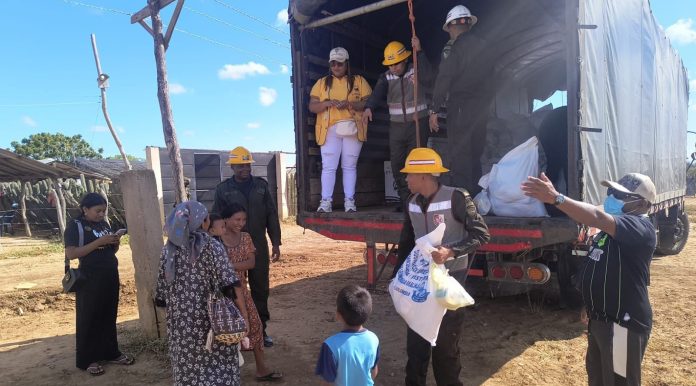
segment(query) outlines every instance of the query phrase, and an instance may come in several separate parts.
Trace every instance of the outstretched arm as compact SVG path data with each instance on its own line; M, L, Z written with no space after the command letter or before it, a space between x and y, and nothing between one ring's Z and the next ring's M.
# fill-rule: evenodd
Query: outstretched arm
M616 222L613 216L606 213L595 206L566 197L564 202L556 206L571 218L577 222L588 226L597 228L605 232L614 238L616 231ZM556 198L560 193L556 190L552 183L543 172L539 178L529 176L527 181L522 184L521 188L525 195L535 198L540 201L549 204L553 204Z

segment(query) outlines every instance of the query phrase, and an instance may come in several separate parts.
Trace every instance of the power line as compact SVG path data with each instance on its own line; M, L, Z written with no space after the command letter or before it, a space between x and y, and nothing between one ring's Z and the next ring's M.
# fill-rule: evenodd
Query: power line
M132 14L128 12L116 9L99 6L91 4L84 3L72 0L63 0L63 2L71 4L99 10L107 12L129 16L133 15Z
M208 37L178 28L174 30L213 44L245 53L280 64L287 65L280 61L252 51L243 49L229 44L220 42ZM116 9L108 8L71 0L63 0L63 2L71 4L100 10L117 14L130 16L133 14ZM228 7L236 12L240 12L246 16L256 20L280 32L288 34L286 32L281 30L254 17L232 7L223 2L217 1L221 4ZM8 106L6 107L24 107L22 106ZM1 104L0 107L4 107Z
M289 33L260 19L257 17L247 13L224 2L220 0L213 0L217 3L233 11L264 25L276 31L284 34L289 35Z
M184 8L189 11L193 12L227 26L233 29L248 33L261 39L277 45L285 48L289 48L291 47L287 44L282 43L252 31L237 26L223 20L222 20L198 10L185 6Z
M49 107L54 106L77 105L85 105L98 104L101 102L59 102L55 103L45 103L23 104L10 104L0 105L0 108L10 108L31 107Z
M179 28L175 28L175 31L177 31L191 36L208 42L217 45L234 50L255 56L259 58L271 61L280 64L287 65L281 61L271 58L255 52L247 50L225 43L209 38L205 36L190 32Z

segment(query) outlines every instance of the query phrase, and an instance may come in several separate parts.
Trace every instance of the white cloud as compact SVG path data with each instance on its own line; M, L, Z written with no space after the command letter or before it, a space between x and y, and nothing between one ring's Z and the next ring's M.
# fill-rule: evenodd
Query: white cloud
M246 78L247 76L264 75L271 73L268 68L264 65L251 61L245 64L239 64L235 65L229 64L224 65L222 69L218 70L218 77L223 80L225 79L238 80Z
M268 106L272 105L276 101L278 94L276 90L272 88L262 87L259 88L259 99L260 103L264 106Z
M276 23L278 26L282 26L287 24L288 22L288 13L287 9L283 9L279 11L278 12L276 16Z
M680 19L674 24L668 27L665 31L667 35L673 42L678 43L685 44L696 43L696 31L693 27L694 20L690 18L688 19Z
M108 126L104 125L95 125L90 128L90 131L95 132L110 132ZM116 125L115 130L120 133L125 133L126 130L121 126L117 126Z
M27 126L30 127L36 127L38 126L36 122L32 117L28 116L23 116L22 119L22 123Z
M258 122L251 122L247 123L247 128L252 129L257 129L261 127L261 124Z
M176 83L170 83L169 86L169 90L170 94L175 95L183 94L187 92L188 91L182 84Z
M287 74L289 71L289 69L287 65L280 65L280 70L282 74Z

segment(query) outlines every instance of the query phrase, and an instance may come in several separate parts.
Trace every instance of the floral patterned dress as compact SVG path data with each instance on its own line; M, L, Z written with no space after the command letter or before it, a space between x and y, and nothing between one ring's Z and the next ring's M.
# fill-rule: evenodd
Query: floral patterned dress
M199 385L204 386L223 385L240 386L240 373L237 346L213 343L212 353L207 351L205 347L210 324L207 308L208 295L215 282L221 287L238 284L239 280L225 253L224 245L208 236L198 258L193 264L189 260L189 252L187 248L179 248L176 253L174 279L168 283L165 277L164 252L161 259L157 285L156 300L166 302L169 351L173 373L174 385Z
M250 350L259 347L263 349L263 330L262 323L247 284L247 270L237 270L236 272L242 283L242 290L248 314L249 322L249 330ZM242 231L239 244L235 246L226 246L229 258L233 265L246 260L249 253L254 253L255 249L250 234Z

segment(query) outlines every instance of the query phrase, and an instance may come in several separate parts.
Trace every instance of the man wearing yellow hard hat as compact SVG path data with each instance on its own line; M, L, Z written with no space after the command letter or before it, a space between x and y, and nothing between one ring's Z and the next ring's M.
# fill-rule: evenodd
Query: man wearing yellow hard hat
M396 272L414 246L414 240L428 234L441 223L447 224L442 242L432 254L432 258L435 263L442 264L449 260L455 259L449 264L450 274L463 284L468 270L468 256L490 239L488 229L482 217L478 213L471 197L466 190L439 184L438 177L449 170L443 166L441 158L435 151L429 148L415 148L409 154L401 171L407 175L406 179L411 195L408 202L408 210L399 246L399 264L395 270ZM464 308L460 308L455 311L447 311L441 323L437 341L434 347L417 333L409 328L407 334L407 361L405 385L425 385L428 365L432 354L432 366L437 385L464 385L459 379L461 368L459 356L459 340L464 319Z
M415 73L410 59L413 53L400 42L392 41L385 47L383 64L389 69L380 76L371 95L367 100L362 118L365 124L373 119L373 111L386 100L390 118L389 129L389 142L391 166L399 195L403 204L409 196L404 174L398 172L402 166L409 151L416 147L417 143L414 115L420 120L420 143L425 145L428 135L427 122L429 100L426 96L427 89L431 86L433 79L431 66L426 56L421 49L419 39L415 36L412 40L412 45L418 56L418 84L417 107L415 103Z
M233 204L243 205L247 212L247 221L244 231L250 233L256 252L256 258L255 267L249 271L249 283L253 300L263 324L264 346L269 347L273 345L273 341L266 333L267 321L271 318L268 308L269 286L269 266L270 260L277 261L280 256L281 230L275 201L266 181L259 177L251 176L251 164L255 162L251 153L245 148L240 146L230 151L227 163L231 166L234 175L219 184L216 188L212 212L219 214L227 207ZM272 244L272 257L269 252L266 234L267 232Z
M429 125L432 131L439 132L438 110L446 101L447 109L447 137L448 153L461 155L455 163L450 159L448 165L452 171L448 180L451 185L464 187L474 195L481 191L478 182L482 174L481 159L486 143L486 127L495 93L494 75L491 55L492 47L473 29L479 19L464 5L457 5L448 12L442 29L449 34L450 39L443 50L438 72L434 83Z

